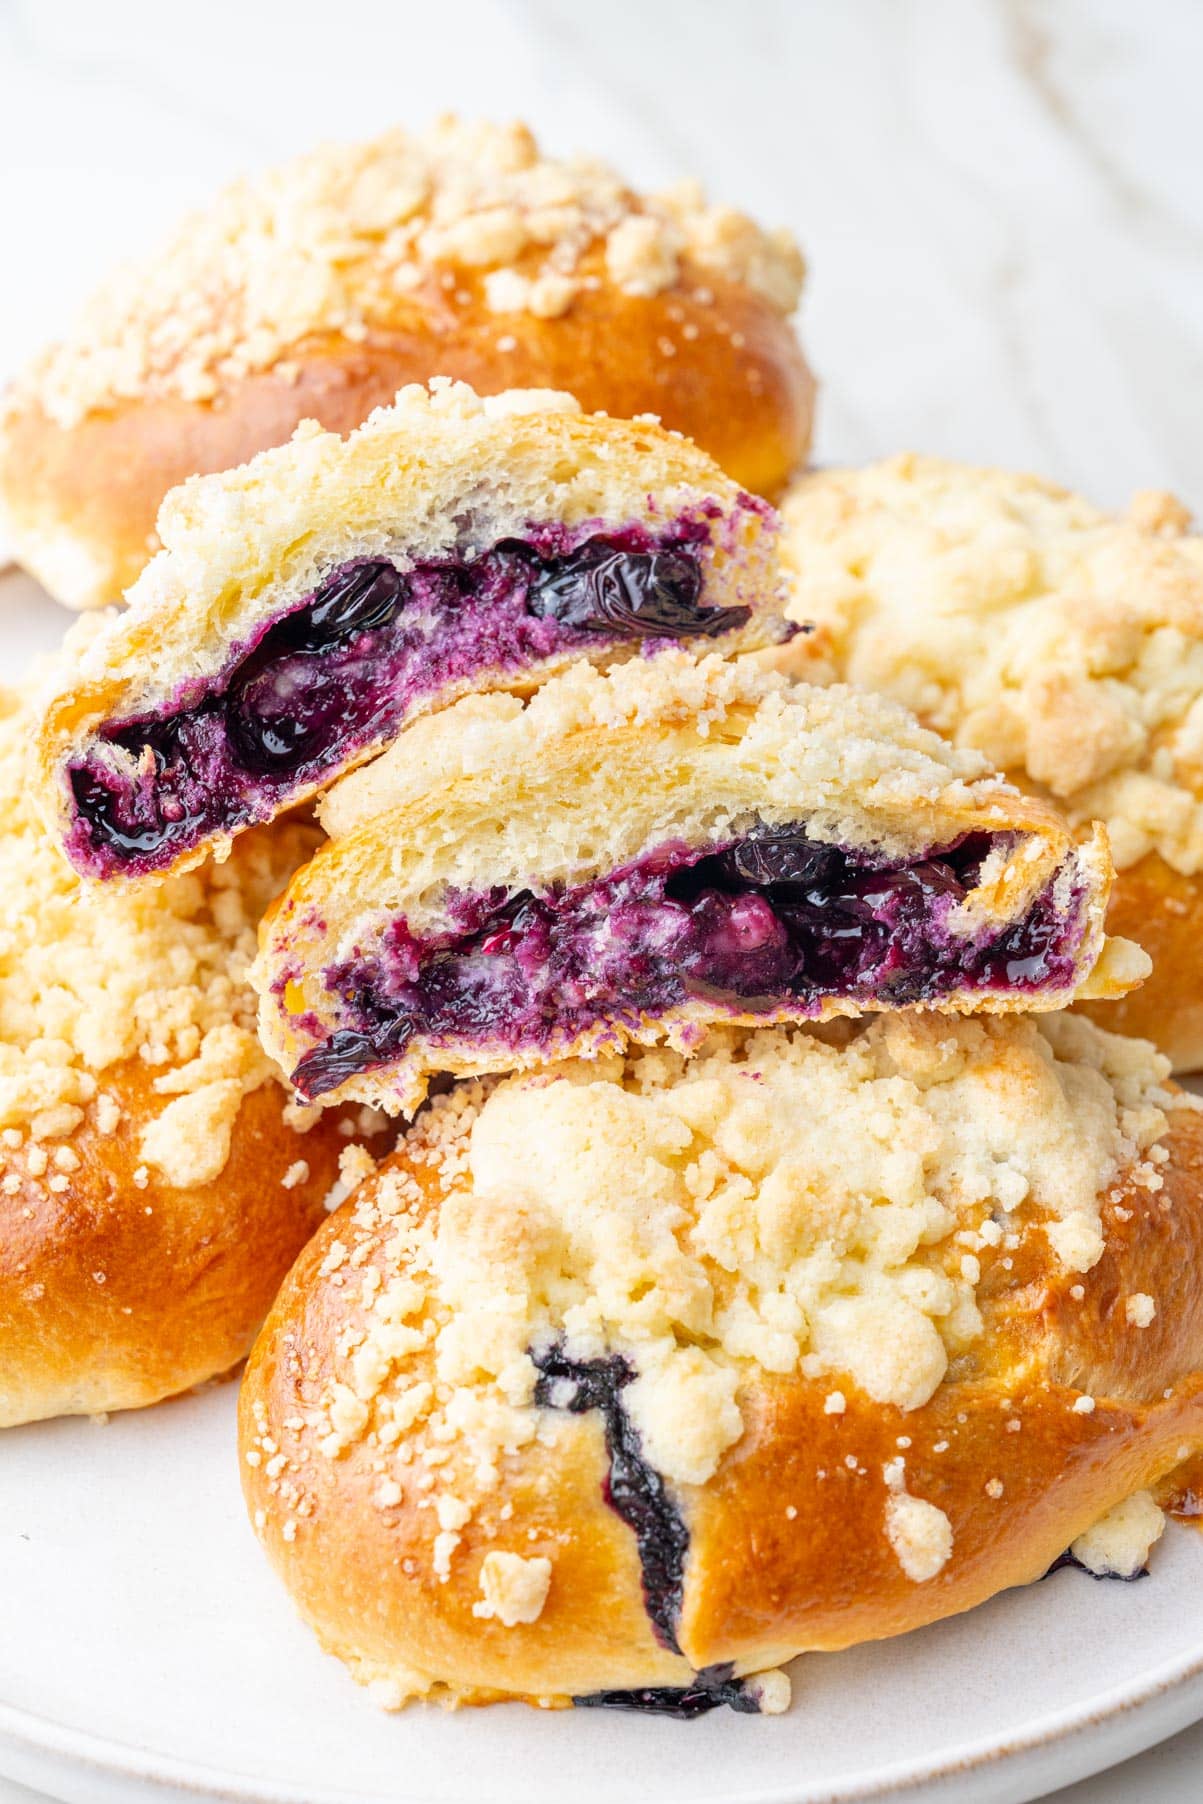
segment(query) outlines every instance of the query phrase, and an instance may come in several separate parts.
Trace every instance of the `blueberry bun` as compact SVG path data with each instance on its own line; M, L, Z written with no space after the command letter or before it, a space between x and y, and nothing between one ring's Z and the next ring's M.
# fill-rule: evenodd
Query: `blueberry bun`
M122 272L93 298L73 332L18 376L0 412L0 501L8 544L59 601L76 608L116 602L160 544L155 519L166 492L195 474L229 469L286 440L305 419L345 436L406 385L446 374L488 395L517 387L571 389L586 410L626 418L650 411L703 446L740 484L772 499L806 456L815 390L790 319L802 287L803 261L787 233L765 230L729 207L711 206L692 182L662 194L638 195L600 162L545 157L526 128L444 119L426 133L394 129L364 143L327 145L227 189L148 259Z
M578 658L602 663L656 654L673 644L717 646L730 653L776 644L791 633L778 611L773 517L692 445L652 424L585 416L567 395L518 391L482 402L471 390L439 382L404 392L346 440L312 427L242 469L187 484L166 502L160 524L165 547L131 592L129 610L92 641L49 704L41 743L52 810L75 868L97 879L133 879L193 865L244 829L313 794L387 745L408 721L474 690L528 691Z
M783 543L796 619L817 623L816 650L834 675L893 696L959 744L976 746L1026 790L1052 798L1080 832L1105 823L1117 871L1108 925L1139 943L1153 959L1152 977L1137 993L1095 1015L1103 1026L1153 1039L1183 1072L1203 1066L1203 540L1190 529L1190 513L1170 495L1147 491L1116 516L1037 476L906 455L861 469L824 472L799 482L786 507Z
M289 1263L320 1222L355 1120L297 1109L255 1036L255 1002L245 978L260 912L315 843L312 829L285 824L247 836L228 862L140 893L84 885L71 871L31 804L30 747L35 718L27 698L0 691L0 884L5 900L0 949L0 1427L63 1413L94 1413L145 1405L226 1371L244 1356Z
M890 1014L845 1030L718 1030L691 1060L661 1048L461 1086L438 1097L304 1251L284 1285L249 1362L239 1402L244 1492L258 1536L306 1623L386 1707L414 1699L629 1707L692 1716L722 1704L746 1711L784 1708L792 1656L899 1634L1039 1578L1067 1552L1089 1571L1135 1577L1163 1526L1151 1492L1203 1445L1203 1127L1150 1045L1107 1035L1075 1015L955 1020Z
M1104 835L1077 846L1056 812L992 779L979 755L954 751L891 703L843 689L794 685L750 661L668 653L602 674L580 665L531 699L475 696L412 729L382 758L334 788L321 811L330 838L265 917L253 980L261 996L263 1042L304 1097L413 1110L434 1074L474 1075L664 1039L685 1050L713 1023L820 1020L877 1009L1056 1009L1078 993L1117 994L1146 968L1139 952L1101 937L1110 873Z

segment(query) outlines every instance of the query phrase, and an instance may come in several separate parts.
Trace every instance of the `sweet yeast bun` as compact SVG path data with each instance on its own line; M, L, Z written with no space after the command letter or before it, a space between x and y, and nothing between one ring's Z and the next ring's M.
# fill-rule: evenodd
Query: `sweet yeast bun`
M525 128L444 121L421 135L396 129L362 145L328 146L224 192L208 211L186 221L161 254L126 272L93 300L74 337L47 352L13 388L0 441L0 496L17 556L67 606L86 607L119 599L156 547L155 519L164 494L192 474L230 468L286 438L306 418L344 435L405 385L445 373L489 394L516 386L568 388L586 409L626 417L649 411L702 444L742 485L772 497L809 447L814 387L789 320L800 291L803 262L785 233L766 233L733 209L708 207L695 185L641 198L599 163L546 160Z
M549 682L525 705L509 696L472 697L408 730L385 754L331 789L320 813L331 836L264 918L252 979L260 995L263 1042L304 1096L412 1111L434 1073L473 1076L664 1039L685 1051L713 1023L793 1021L908 1007L948 1011L1058 1009L1079 994L1122 994L1148 967L1140 950L1101 934L1111 875L1104 835L1078 846L1056 810L997 781L979 754L956 751L888 700L840 687L793 684L749 658L726 660L668 651L600 673L583 664Z
M319 1222L347 1143L342 1120L319 1121L294 1106L254 1033L254 1000L244 981L259 914L315 840L312 830L289 823L247 838L230 861L135 897L80 884L30 807L28 753L34 722L26 701L6 691L0 697L0 872L6 910L0 937L0 1426L63 1413L92 1413L147 1404L226 1370L243 1356L290 1261Z
M1128 1002L1092 1009L1099 1024L1152 1038L1183 1072L1203 1068L1203 858L1203 539L1190 531L1190 513L1168 494L1143 492L1117 517L1038 477L907 455L864 468L817 473L799 481L784 508L783 556L792 578L791 614L818 625L806 648L830 675L893 695L958 744L979 747L1020 786L1052 798L1080 831L1105 823L1117 870L1109 927L1139 943L1153 960L1152 976Z
M1162 1525L1148 1491L1203 1444L1203 1120L1165 1081L1165 1059L1072 1015L966 1022L892 1015L832 1039L809 1030L721 1031L690 1061L663 1050L559 1068L443 1094L305 1250L283 1288L249 1362L240 1401L244 1491L261 1543L320 1642L392 1706L412 1697L619 1704L691 1714L717 1703L780 1709L788 1692L779 1674L740 1685L799 1653L890 1636L969 1608L1004 1588L1037 1580L1068 1547L1091 1570L1136 1571Z

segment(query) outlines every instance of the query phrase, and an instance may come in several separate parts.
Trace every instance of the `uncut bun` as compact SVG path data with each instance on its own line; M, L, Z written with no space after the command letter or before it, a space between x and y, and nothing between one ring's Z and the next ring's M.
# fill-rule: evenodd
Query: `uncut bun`
M837 687L795 685L747 660L665 653L600 674L583 665L551 681L525 706L510 696L473 697L410 729L385 755L333 788L320 812L331 836L264 918L254 971L264 1043L304 1096L412 1111L435 1073L471 1076L665 1039L684 1051L714 1022L815 1019L909 1006L948 1011L1058 1009L1078 993L1121 994L1146 968L1141 953L1100 933L1111 876L1104 836L1078 847L1055 810L998 782L977 755L956 752L888 701Z
M305 418L344 435L405 385L445 373L489 394L516 386L569 388L586 409L624 417L650 411L703 445L742 484L769 497L781 489L809 446L813 385L788 318L799 296L803 262L784 233L765 233L733 210L707 207L695 186L641 199L600 164L544 160L526 129L444 121L424 135L395 130L362 145L328 146L224 192L207 212L189 219L160 254L126 273L93 301L75 336L47 353L13 388L0 441L0 490L10 539L23 563L67 606L88 607L119 599L156 547L155 519L164 494L191 475L230 468L285 440Z
M809 646L831 675L890 694L959 744L978 746L1022 787L1051 797L1082 832L1105 823L1117 869L1109 927L1139 943L1152 959L1152 978L1122 1005L1095 1008L1100 1025L1154 1039L1181 1072L1203 1068L1203 785L1197 740L1203 711L1203 540L1189 530L1189 512L1165 493L1138 494L1127 513L1117 517L1038 477L907 455L861 469L818 473L799 482L784 509L783 555L792 580L791 614L819 626Z
M676 1710L782 1708L786 1682L769 1670L798 1653L898 1634L1039 1578L1067 1548L1093 1570L1137 1571L1162 1523L1147 1491L1203 1445L1203 1130L1195 1107L1164 1087L1165 1060L1072 1016L969 1022L883 1016L838 1046L802 1031L715 1035L691 1062L661 1051L464 1088L436 1100L385 1164L326 1225L290 1273L250 1361L239 1400L244 1490L259 1537L307 1623L386 1705L417 1696L484 1703L502 1697Z
M0 881L6 901L0 974L0 1426L63 1413L93 1413L148 1404L228 1369L243 1356L290 1261L320 1221L351 1123L296 1110L254 1035L254 1001L244 979L260 911L314 842L313 830L289 824L245 838L230 861L138 897L81 886L30 807L27 753L34 719L25 700L5 692L0 699Z
M244 1357L290 1262L325 1217L323 1200L338 1178L338 1160L347 1143L332 1120L301 1135L288 1123L283 1089L271 1080L243 1098L230 1129L229 1152L217 1176L208 1182L176 1186L146 1166L140 1150L141 1135L163 1112L146 1067L135 1060L106 1073L104 1094L121 1112L117 1127L102 1131L107 1105L90 1105L71 1135L42 1142L29 1139L5 1154L0 1239L0 1427L64 1414L94 1414L149 1405L227 1371ZM53 1188L56 1176L68 1178L61 1192ZM64 1149L73 1163L59 1170Z

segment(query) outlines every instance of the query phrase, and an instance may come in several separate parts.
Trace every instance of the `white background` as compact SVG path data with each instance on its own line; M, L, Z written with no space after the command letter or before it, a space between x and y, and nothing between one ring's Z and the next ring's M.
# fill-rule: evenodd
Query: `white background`
M1162 484L1203 505L1203 450L1197 416L1203 385L1203 5L1190 0L718 0L495 0L494 4L200 0L187 6L165 0L0 1L0 376L68 321L83 292L117 259L146 250L182 209L203 202L221 180L327 137L363 136L396 120L419 124L444 109L528 119L551 150L603 153L643 186L699 175L713 195L795 230L812 265L801 325L823 387L816 454L824 461L859 460L906 447L1038 469L1116 505L1134 488ZM1068 1804L1196 1800L1202 1791L1203 1729L1060 1796ZM30 1797L0 1782L0 1804Z

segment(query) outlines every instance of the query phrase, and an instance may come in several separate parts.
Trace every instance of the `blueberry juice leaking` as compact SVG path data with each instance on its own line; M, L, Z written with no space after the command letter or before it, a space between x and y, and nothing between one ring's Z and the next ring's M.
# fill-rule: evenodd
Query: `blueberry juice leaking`
M645 1609L657 1640L670 1652L681 1653L676 1630L683 1602L685 1562L689 1546L689 1529L668 1485L644 1456L640 1438L624 1406L623 1392L636 1376L631 1361L617 1352L593 1359L573 1359L560 1342L532 1350L531 1357L539 1372L534 1399L541 1406L580 1414L596 1411L602 1416L608 1465L603 1487L605 1501L634 1534L640 1565ZM573 1697L575 1707L616 1709L690 1720L722 1706L740 1713L756 1713L760 1709L755 1683L736 1677L730 1664L701 1669L686 1686L597 1691Z
M1023 918L1004 929L968 937L953 931L948 917L975 885L984 859L1004 838L979 832L907 864L891 864L808 838L804 826L754 824L738 839L705 849L668 842L624 869L575 888L459 896L450 929L419 941L398 916L368 944L322 973L332 1019L297 1014L294 1025L316 1041L291 1073L295 1086L308 1098L326 1094L357 1073L394 1062L416 1033L447 1042L545 1050L599 1023L630 1024L698 998L734 1013L803 1019L818 1012L825 997L878 1008L937 1003L957 988L1029 992L1070 986L1085 922L1079 898L1059 905L1051 881ZM285 992L293 970L278 980L277 993Z
M746 624L749 609L702 605L703 555L711 539L708 525L682 519L655 537L639 526L594 535L575 545L554 528L527 540L505 540L475 558L430 560L403 571L383 559L353 561L330 573L312 593L270 622L212 678L189 683L161 710L106 723L66 770L73 814L66 847L75 867L93 876L158 870L213 833L229 833L270 816L297 791L330 776L364 748L384 744L428 697L490 678L505 681L550 658L588 654L619 642L717 638Z

